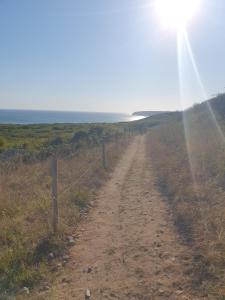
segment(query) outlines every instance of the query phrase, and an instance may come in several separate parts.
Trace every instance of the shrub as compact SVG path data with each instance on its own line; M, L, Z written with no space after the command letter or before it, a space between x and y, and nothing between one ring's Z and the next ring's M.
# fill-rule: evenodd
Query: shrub
M0 149L3 149L4 148L6 143L5 142L4 138L0 137Z
M61 137L57 137L55 138L49 142L50 145L55 146L62 145L63 143L63 141Z
M72 202L81 210L82 210L88 207L89 203L88 194L86 192L82 191L79 191L75 193L72 197Z
M79 131L75 133L71 140L71 143L78 143L82 141L86 141L88 140L88 136L87 132L83 131Z

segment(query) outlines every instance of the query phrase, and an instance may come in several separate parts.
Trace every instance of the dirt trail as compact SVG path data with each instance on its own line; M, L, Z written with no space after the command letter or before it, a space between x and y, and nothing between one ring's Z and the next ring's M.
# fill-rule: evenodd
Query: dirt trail
M145 137L137 137L129 147L116 168L107 184L100 190L95 206L91 211L87 219L79 228L79 238L70 252L70 260L64 271L57 279L55 284L44 299L71 299L84 300L85 290L90 289L92 300L114 299L129 300L174 299L200 299L190 294L191 288L189 274L191 263L191 258L186 247L179 242L179 238L175 232L168 207L157 190L149 162L145 152Z

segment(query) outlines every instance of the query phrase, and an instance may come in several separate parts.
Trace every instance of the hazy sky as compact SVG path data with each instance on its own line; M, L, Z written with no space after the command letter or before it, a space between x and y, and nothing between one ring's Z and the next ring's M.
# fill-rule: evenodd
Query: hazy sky
M137 110L180 109L179 84L177 68L177 43L175 30L163 30L161 25L151 5L152 0L18 0L0 0L0 108L42 109L65 110L100 111L131 112ZM215 93L224 92L225 80L225 0L203 0L202 10L190 23L188 27L188 34L202 80L209 96ZM190 67L184 64L182 71L188 79L190 88L188 94L190 104L202 99Z

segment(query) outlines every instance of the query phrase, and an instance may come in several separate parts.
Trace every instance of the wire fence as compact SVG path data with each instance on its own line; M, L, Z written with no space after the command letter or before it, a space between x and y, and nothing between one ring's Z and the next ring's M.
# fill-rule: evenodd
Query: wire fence
M82 148L69 156L63 157L54 156L42 161L36 161L28 164L21 162L15 165L8 162L5 168L0 168L0 245L4 251L9 245L15 245L20 242L34 245L45 236L53 232L70 232L71 226L76 225L81 215L81 210L86 208L93 194L101 185L108 176L109 173L130 141L130 137L124 136L123 138L115 139L103 144ZM55 163L56 169L52 168Z

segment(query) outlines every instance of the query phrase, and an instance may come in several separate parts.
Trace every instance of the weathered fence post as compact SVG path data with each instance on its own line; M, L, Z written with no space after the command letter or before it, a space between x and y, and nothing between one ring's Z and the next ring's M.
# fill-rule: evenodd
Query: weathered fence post
M53 232L56 233L58 229L58 201L57 184L57 160L56 156L53 156L52 159L51 171L52 175L52 222Z
M107 168L106 157L105 145L105 141L103 139L102 144L102 158L103 168L106 169Z

